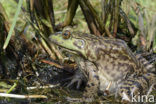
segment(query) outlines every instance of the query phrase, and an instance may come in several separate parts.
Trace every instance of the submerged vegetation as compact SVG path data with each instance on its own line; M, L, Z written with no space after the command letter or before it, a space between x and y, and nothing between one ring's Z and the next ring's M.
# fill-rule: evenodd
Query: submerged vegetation
M56 46L49 41L48 38L51 34L62 30L65 26L70 26L76 31L80 31L86 33L90 33L99 36L121 39L125 41L133 52L141 52L144 57L151 62L156 62L156 1L152 0L58 0L1 0L0 3L0 93L1 99L0 103L14 102L21 103L23 102L28 103L61 103L70 102L65 98L70 97L81 97L85 84L85 80L80 89L76 89L76 85L73 86L73 88L66 88L67 84L69 84L69 80L65 79L70 79L77 69L77 65L72 58L68 53L61 50ZM120 100L115 98L111 95L109 96L101 96L94 101L97 102L107 102L111 103L116 102L120 102ZM155 89L151 94L156 95Z

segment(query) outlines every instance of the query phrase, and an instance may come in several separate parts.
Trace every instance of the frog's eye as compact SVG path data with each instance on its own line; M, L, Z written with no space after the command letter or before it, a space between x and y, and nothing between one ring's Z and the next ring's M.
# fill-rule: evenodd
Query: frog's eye
M69 38L71 34L69 30L67 30L62 34L64 39L68 39Z

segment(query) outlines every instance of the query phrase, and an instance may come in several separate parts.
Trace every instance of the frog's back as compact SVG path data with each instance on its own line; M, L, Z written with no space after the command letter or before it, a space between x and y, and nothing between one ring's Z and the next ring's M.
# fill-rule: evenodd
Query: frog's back
M100 40L101 42L101 44L99 45L97 45L96 51L97 61L94 63L96 63L101 74L102 75L104 75L108 80L112 81L116 81L126 79L126 77L127 77L132 74L135 73L139 75L142 73L144 73L144 68L141 63L137 60L135 56L132 52L128 47L124 41L117 39L104 39L104 38Z
M132 74L139 75L146 73L146 70L139 60L138 62L136 57L129 48L125 42L125 41L118 39L109 38L105 38L101 36L96 36L91 34L81 33L75 33L73 34L77 34L80 39L84 39L87 42L85 52L86 50L86 54L87 60L88 60L95 63L98 68L99 72L99 75L103 76L108 80L113 81L117 81L125 79Z

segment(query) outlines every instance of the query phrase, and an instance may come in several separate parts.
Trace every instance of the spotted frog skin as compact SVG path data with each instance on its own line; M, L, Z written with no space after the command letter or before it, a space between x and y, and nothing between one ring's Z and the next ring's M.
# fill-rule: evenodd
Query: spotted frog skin
M98 93L95 93L99 90L106 92L118 94L122 97L122 99L130 100L132 94L143 94L147 93L150 88L156 81L156 77L154 73L152 73L156 70L151 66L145 65L143 65L143 62L147 63L146 59L141 62L140 56L136 57L128 47L126 43L122 40L109 38L105 38L100 36L96 36L92 34L83 33L74 31L69 29L70 28L65 28L62 32L58 32L54 34L53 34L49 37L50 41L61 47L66 48L64 49L69 50L69 53L73 53L77 56L75 60L79 67L86 77L88 81L85 89L84 96L84 97L89 98L93 98Z

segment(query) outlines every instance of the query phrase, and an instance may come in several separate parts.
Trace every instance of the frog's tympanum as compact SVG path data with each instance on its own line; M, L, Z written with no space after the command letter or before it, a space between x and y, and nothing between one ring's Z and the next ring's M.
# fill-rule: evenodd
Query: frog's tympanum
M105 38L100 36L96 36L92 34L83 33L74 31L71 31L68 27L61 32L58 32L54 34L52 34L49 38L52 42L59 46L64 48L71 53L77 54L76 55L75 60L79 67L86 77L88 81L85 90L84 94L84 98L93 98L97 95L96 91L100 90L104 92L108 92L111 94L118 94L125 100L131 100L132 96L137 95L149 93L149 92L151 88L156 82L156 76L154 73L155 69L151 66L146 64L142 64L148 62L145 60L141 60L140 56L135 56L124 41L119 39Z

